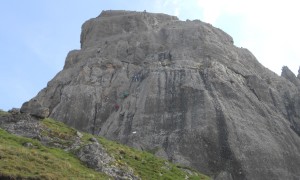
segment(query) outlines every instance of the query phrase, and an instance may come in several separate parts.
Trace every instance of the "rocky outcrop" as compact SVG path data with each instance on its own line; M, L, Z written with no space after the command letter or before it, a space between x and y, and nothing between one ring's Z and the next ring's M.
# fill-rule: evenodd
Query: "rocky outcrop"
M106 150L97 141L92 143L91 143L84 146L76 153L77 157L83 162L87 164L87 166L100 172L103 172L108 175L115 178L116 179L126 179L135 180L140 179L139 177L135 176L133 171L132 169L125 171L115 166L111 165L115 160L114 158L107 154ZM127 169L129 169L128 166Z
M123 164L122 169L114 165L116 161L112 156L107 153L105 148L100 144L96 138L91 138L89 143L84 142L82 138L83 136L80 132L76 131L73 136L69 136L61 134L63 132L53 132L53 129L50 128L41 123L40 119L25 113L17 113L16 109L14 109L4 115L0 115L0 128L3 129L12 134L20 136L39 140L43 145L53 147L59 148L63 149L68 152L74 152L74 153L82 163L84 163L90 168L95 170L106 174L111 177L115 179L130 179L135 180L140 178L134 175L134 170L130 167ZM33 144L29 142L26 142L22 145L25 147L32 148ZM0 175L0 179L5 178Z
M140 149L151 151L172 161L187 165L220 179L300 179L300 101L298 81L287 68L283 68L282 78L262 66L248 50L234 46L232 38L221 30L199 20L189 21L181 21L172 16L142 12L112 11L103 11L99 16L83 23L81 37L81 49L71 51L66 58L64 69L55 76L35 98L44 107L49 108L50 117L61 120L78 129L107 137Z
M292 71L286 66L285 65L282 69L282 71L281 76L285 78L295 85L296 86L300 87L300 81Z
M21 136L30 138L37 139L39 136L41 132L41 126L40 126L38 121L37 118L31 116L27 114L21 114L20 112L12 111L12 113L9 113L5 115L0 115L0 126L3 130L4 129L10 133Z
M44 118L48 117L49 113L49 108L44 107L36 100L34 99L28 102L25 102L22 106L20 110L20 112L25 113L27 113L33 116L40 118Z

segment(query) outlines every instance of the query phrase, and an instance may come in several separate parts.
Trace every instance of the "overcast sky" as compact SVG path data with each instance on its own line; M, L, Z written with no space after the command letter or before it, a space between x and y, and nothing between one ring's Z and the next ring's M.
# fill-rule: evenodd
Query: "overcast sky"
M299 49L300 35L299 19L300 15L300 1L295 0L273 1L267 0L146 0L42 0L2 0L0 4L0 18L1 22L0 35L0 81L0 109L8 110L14 107L20 107L22 103L34 97L63 67L66 55L71 50L80 48L80 33L83 22L100 14L102 10L119 9L154 12L160 12L178 16L180 20L197 19L210 23L214 26L222 29L233 37L236 46L248 48L264 66L280 75L282 65L286 65L297 75L300 63L300 53Z

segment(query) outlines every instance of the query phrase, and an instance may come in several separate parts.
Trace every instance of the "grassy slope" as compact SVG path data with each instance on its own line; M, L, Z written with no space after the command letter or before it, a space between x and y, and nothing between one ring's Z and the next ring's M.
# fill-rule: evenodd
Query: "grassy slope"
M3 130L0 129L0 175L25 178L29 177L47 179L63 179L77 177L74 179L108 179L106 175L98 173L86 167L77 159L72 154L56 148L49 148L41 145L38 141L9 134ZM208 179L210 178L191 169L178 166L156 157L150 153L142 151L139 151L112 141L107 140L101 137L97 137L100 143L106 148L108 153L117 160L113 164L121 168L128 168L128 166L134 170L134 173L143 179L185 179L187 176L190 179ZM72 136L76 136L76 130L67 126L60 122L49 119L42 120L44 126L48 127L52 131L42 132L45 134L52 137L57 137L62 140L60 143L70 143L69 139L72 139ZM82 141L85 143L89 143L88 139L93 137L91 134L83 133ZM35 146L32 148L27 148L22 145L26 142L30 142Z
M119 144L119 143L107 140L101 137L98 138L102 145L106 148L109 153L115 157L116 161L116 165L128 165L133 168L136 174L143 179L171 179L169 180L178 179L184 179L187 177L190 179L210 179L210 178L190 168L184 167L177 165L171 163L163 159L157 158L153 154L143 151L139 151L124 145ZM190 173L185 172L189 171Z
M42 145L37 141L27 138L16 136L8 133L0 128L0 176L9 177L15 179L18 177L24 179L24 178L45 179L74 179L72 178L81 179L107 179L107 176L90 169L83 165L75 156L60 149L54 148L49 148ZM23 146L23 144L28 142L33 144L33 147L28 148Z

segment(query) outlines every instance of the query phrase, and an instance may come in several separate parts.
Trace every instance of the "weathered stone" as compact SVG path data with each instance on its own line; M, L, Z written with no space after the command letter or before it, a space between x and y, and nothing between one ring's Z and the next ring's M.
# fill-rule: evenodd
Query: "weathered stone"
M33 147L33 144L29 142L27 142L23 144L24 147L31 148Z
M76 135L80 138L84 137L83 136L83 134L78 131L76 131Z
M228 180L233 180L232 176L230 176L232 175L227 172L224 172L224 171L220 173L219 174L215 179L216 180L225 180L223 179Z
M108 155L102 145L96 142L97 143L92 143L84 146L78 150L77 155L78 158L83 162L87 164L87 166L100 172L103 172L110 176L111 176L117 179L133 179L131 180L137 179L141 179L139 178L133 174L133 171L125 171L124 169L120 169L111 165L111 162L115 161L115 159Z
M290 69L286 66L285 65L282 69L282 71L281 76L285 78L295 85L298 86L300 86L300 81Z
M33 116L35 116L39 118L43 118L48 117L49 113L49 108L43 107L37 100L33 99L33 100L26 102L23 104L20 110L23 113L27 113Z
M20 109L18 108L12 108L12 109L8 111L10 113L14 115L16 115L20 113Z
M69 52L64 67L35 98L44 107L49 108L50 117L60 120L80 130L107 137L140 149L149 150L158 149L156 153L172 161L193 167L205 173L220 179L300 179L300 92L294 77L286 70L281 77L262 66L248 49L235 47L232 38L221 30L201 21L179 21L176 17L160 14L120 11L103 11L101 15L86 22L82 25L81 42L81 49ZM122 92L129 92L125 99ZM98 160L90 160L96 164Z
M0 117L0 127L5 130L13 134L30 138L38 138L39 135L41 130L41 127L39 123L36 118L29 116L31 115L25 114L7 114L9 115L1 116Z
M89 139L89 141L93 142L97 142L99 141L95 138L93 137Z

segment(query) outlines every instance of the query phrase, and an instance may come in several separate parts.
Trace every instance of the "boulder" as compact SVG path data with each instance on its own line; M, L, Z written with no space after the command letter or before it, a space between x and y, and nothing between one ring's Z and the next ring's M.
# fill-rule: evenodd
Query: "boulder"
M24 103L21 108L20 111L22 113L27 113L33 116L40 118L44 118L48 117L49 113L49 108L45 107L42 106L38 101L34 99L34 100L29 101Z
M33 144L29 142L25 142L23 145L24 147L31 148L33 147Z
M20 109L18 108L12 108L12 109L8 111L10 113L14 115L16 115L20 113Z
M131 171L123 167L124 168L119 168L115 166L111 165L115 160L113 157L109 156L105 150L102 146L102 145L97 142L93 142L93 143L85 145L81 148L79 149L77 153L77 157L88 166L88 167L104 173L115 178L116 179L129 179L136 180L140 179L139 177L135 176L132 170Z

